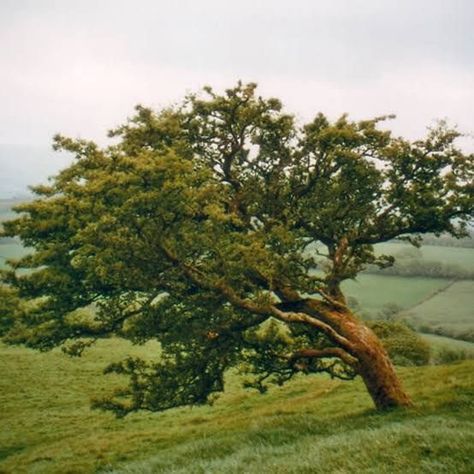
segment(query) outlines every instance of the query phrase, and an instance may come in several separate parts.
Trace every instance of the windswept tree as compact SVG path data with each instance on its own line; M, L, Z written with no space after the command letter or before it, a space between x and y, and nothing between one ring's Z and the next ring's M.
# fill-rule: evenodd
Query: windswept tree
M156 112L140 106L134 118L110 133L116 144L104 149L91 142L56 136L55 148L76 154L74 163L51 180L49 185L35 187L36 200L18 207L19 217L5 224L4 235L17 236L36 252L21 259L3 279L29 301L6 335L7 340L45 350L60 345L76 355L97 339L117 336L141 343L152 339L160 342L162 352L158 363L130 358L110 366L108 370L130 375L130 385L97 404L121 415L138 409L155 410L204 402L224 388L224 372L237 366L248 371L248 384L264 392L269 383L283 384L295 374L325 372L345 380L360 375L378 410L411 404L379 339L349 307L341 284L355 277L369 265L390 266L394 258L375 254L374 244L400 238L417 245L426 232L463 237L473 213L473 155L467 155L454 145L459 133L443 124L430 130L424 140L410 142L378 127L388 116L354 123L344 116L332 123L321 113L305 126L298 126L291 115L284 113L279 100L259 97L254 84L240 84L220 95L208 87L200 94L188 96L181 105Z

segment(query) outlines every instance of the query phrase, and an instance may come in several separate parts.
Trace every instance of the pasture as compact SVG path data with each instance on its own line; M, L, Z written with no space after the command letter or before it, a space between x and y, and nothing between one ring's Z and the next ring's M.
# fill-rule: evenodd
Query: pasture
M101 376L101 370L106 363L129 354L144 356L156 354L156 347L131 345L115 339L100 342L80 359L72 359L56 350L50 353L38 353L24 348L0 346L1 371L0 400L2 427L0 434L0 473L90 473L94 472L141 473L171 472L176 473L256 473L267 472L290 473L359 472L363 473L434 472L472 473L473 463L474 429L472 405L474 361L445 366L400 369L401 376L409 392L417 402L415 409L376 414L361 381L341 382L319 376L298 378L281 388L275 388L265 395L242 389L238 375L228 377L228 391L211 406L177 409L161 413L141 413L117 420L111 414L89 410L89 400L107 392L123 381L117 376Z
M460 333L474 330L474 280L467 280L455 282L444 290L434 295L430 298L412 307L406 312L400 313L400 316L404 317L420 326L427 324L433 327L443 328L454 333Z
M368 316L377 317L378 313L388 304L395 304L402 309L407 309L430 297L448 285L451 281L444 279L437 279L422 277L415 277L383 276L375 274L362 274L355 280L347 281L343 284L343 288L349 296L357 299L362 313Z
M0 344L0 420L0 473L153 473L157 472L182 473L316 473L335 472L339 473L472 472L474 468L473 378L474 360L449 365L398 369L408 390L417 403L413 410L377 414L361 381L341 382L322 377L300 377L281 388L273 388L264 396L242 388L238 374L229 374L226 393L212 406L176 409L161 413L140 413L116 420L111 414L90 409L90 399L103 396L126 381L117 375L102 376L102 370L107 364L129 355L150 358L159 355L159 345L134 346L117 338L101 341L79 359L68 357L58 350L46 353ZM430 326L439 325L450 330L473 328L474 282L439 278L388 276L377 274L363 274L343 285L348 295L357 301L359 313L375 319L388 307L397 307L401 316ZM426 246L420 252L421 258L455 265L468 270L474 268L473 249ZM447 349L474 354L474 344L424 333L435 353ZM15 242L0 240L0 268L5 268L5 259L21 257L28 251ZM380 245L380 253L400 253L412 248L404 244L390 243ZM8 209L0 208L1 217L12 217Z
M441 350L446 349L454 351L462 351L471 358L474 358L474 343L468 341L458 340L448 337L441 336L433 334L428 334L422 333L421 335L430 345L433 353L435 354Z

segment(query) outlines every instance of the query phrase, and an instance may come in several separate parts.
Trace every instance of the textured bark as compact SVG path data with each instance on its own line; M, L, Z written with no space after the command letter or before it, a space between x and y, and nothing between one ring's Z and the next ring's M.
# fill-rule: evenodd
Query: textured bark
M404 390L392 364L387 352L379 339L372 330L352 316L348 318L347 324L341 323L343 331L352 344L352 353L358 360L357 368L377 409L382 410L403 406L407 407L412 405L411 399Z
M332 327L345 341L342 345L343 349L358 361L354 366L362 378L371 397L377 409L383 410L401 406L412 406L412 401L403 388L388 354L380 340L373 331L349 311L322 311L314 300L306 303L306 311Z

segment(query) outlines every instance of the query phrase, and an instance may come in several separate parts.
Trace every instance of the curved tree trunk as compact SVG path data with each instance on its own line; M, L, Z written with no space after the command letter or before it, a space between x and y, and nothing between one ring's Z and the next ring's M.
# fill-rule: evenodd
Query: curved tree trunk
M411 406L412 403L410 398L403 388L392 363L386 351L381 343L373 333L360 343L360 350L357 351L359 362L359 372L376 407L382 410L400 406ZM370 339L370 345L365 344L367 339Z
M411 406L412 403L410 398L403 388L388 354L383 345L375 333L362 322L357 320L354 316L350 315L346 324L341 322L341 328L353 346L353 354L358 360L357 369L364 382L367 389L377 409L383 410L403 406Z
M377 335L351 312L346 310L330 311L322 313L315 302L308 301L305 309L331 327L348 341L349 347L342 348L357 360L355 368L362 378L371 397L377 409L382 410L403 406L407 407L412 405L412 401L403 388L387 352Z

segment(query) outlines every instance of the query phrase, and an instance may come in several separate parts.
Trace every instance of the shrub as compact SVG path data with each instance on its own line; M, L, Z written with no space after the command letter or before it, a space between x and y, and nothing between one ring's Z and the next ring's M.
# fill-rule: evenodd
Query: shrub
M419 335L405 324L398 321L379 321L369 323L372 329L381 340L389 354L394 364L404 366L416 366L427 365L430 360L430 345L422 339Z
M442 364L448 364L456 362L470 358L472 358L472 355L468 354L466 351L446 348L441 348L436 354L433 361L435 365Z
M394 319L397 314L401 312L404 309L399 305L396 303L391 302L384 304L378 315L381 320L385 320L389 321Z

